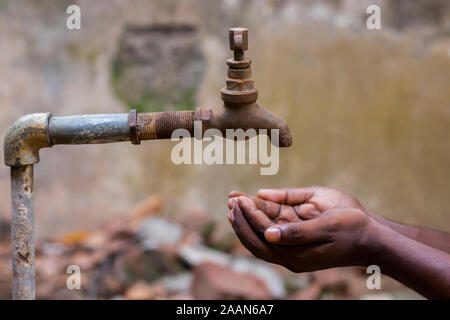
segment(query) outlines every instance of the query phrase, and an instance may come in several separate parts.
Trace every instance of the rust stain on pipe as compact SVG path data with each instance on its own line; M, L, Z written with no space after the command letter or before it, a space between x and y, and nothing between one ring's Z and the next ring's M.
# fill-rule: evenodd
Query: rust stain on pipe
M173 131L177 129L185 129L193 134L193 117L194 111L175 111L171 112L147 113L138 113L137 118L137 133L140 140L163 139L170 139Z
M37 113L26 115L18 119L8 130L4 140L4 152L5 164L9 166L18 166L32 164L39 162L39 151L41 148L50 147L50 142L47 134L48 124L50 113Z
M34 260L35 256L34 251L34 225L33 182L33 165L24 165L26 166L11 167L11 209L12 251L13 285L13 299L26 300L35 299L35 279Z

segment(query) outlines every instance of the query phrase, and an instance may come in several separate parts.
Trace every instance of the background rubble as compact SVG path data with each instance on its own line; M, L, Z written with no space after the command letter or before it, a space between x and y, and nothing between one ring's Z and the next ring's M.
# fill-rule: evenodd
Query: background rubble
M382 278L382 290L374 292L366 287L367 276L362 268L350 268L326 270L312 273L294 274L281 267L267 263L253 257L232 234L228 234L229 249L225 251L216 250L217 245L204 233L190 229L179 221L170 221L159 216L163 202L158 195L153 195L136 206L128 216L114 219L92 231L80 230L65 234L59 237L43 239L36 244L37 299L332 299L390 299L401 298L418 299L422 297L386 276ZM9 299L11 269L9 237L3 237L0 242L0 299ZM67 284L72 273L67 273L67 267L77 265L81 272L81 289L68 289Z

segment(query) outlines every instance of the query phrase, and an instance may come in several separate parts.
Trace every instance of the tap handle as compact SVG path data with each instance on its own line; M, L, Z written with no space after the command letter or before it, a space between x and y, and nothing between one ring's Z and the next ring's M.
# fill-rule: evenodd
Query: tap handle
M234 51L234 60L237 61L243 61L244 59L244 51L248 49L248 28L237 27L235 28L230 28L229 31L229 37L230 49Z

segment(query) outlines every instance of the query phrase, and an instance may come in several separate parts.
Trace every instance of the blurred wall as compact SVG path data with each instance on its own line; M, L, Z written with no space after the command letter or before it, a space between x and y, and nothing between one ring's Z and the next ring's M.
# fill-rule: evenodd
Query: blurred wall
M257 166L176 166L170 162L170 151L174 143L169 141L154 141L135 146L128 143L97 146L57 146L41 152L41 162L35 167L36 229L40 237L81 228L92 228L113 216L127 214L133 205L153 193L161 193L166 200L165 215L188 214L197 210L205 211L225 222L227 193L234 188L251 193L262 187L304 186L312 184L336 187L355 195L369 208L393 219L450 230L450 213L445 203L450 193L450 149L448 145L450 122L449 4L444 1L236 1L132 1L120 0L48 1L1 0L0 5L0 130L3 135L14 120L26 113L47 111L55 115L90 113L127 112L128 108L117 96L111 83L113 58L118 48L121 33L127 24L190 23L198 27L201 38L201 49L206 59L206 69L197 98L198 106L219 107L221 103L219 92L225 81L225 59L231 55L228 48L227 28L239 25L249 27L250 41L248 55L253 61L253 69L260 105L286 118L294 136L294 147L280 150L280 172L274 176L260 176ZM0 216L9 217L9 169L3 166L0 170ZM382 8L382 30L370 31L365 28L366 6L377 2ZM82 11L82 30L70 31L65 28L66 9L69 4L79 4Z

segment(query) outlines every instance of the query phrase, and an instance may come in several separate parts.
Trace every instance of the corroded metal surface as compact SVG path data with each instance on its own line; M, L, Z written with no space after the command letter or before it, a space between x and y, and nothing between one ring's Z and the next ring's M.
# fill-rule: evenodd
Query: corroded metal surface
M133 144L137 145L140 144L140 141L138 133L137 124L137 110L133 109L132 111L131 109L128 117L128 121L130 134L130 139L132 143Z
M195 114L194 120L202 120L202 127L204 131L210 128L219 129L223 136L226 136L226 129L241 129L245 130L253 128L257 130L262 129L267 129L269 134L269 139L271 136L270 132L273 128L279 130L279 143L274 141L273 143L279 147L288 147L292 145L292 138L287 123L280 117L260 107L256 102L246 103L234 103L226 102L223 109L218 110L198 109ZM207 114L207 117L200 118L200 115L204 115Z
M7 131L4 141L4 161L7 166L18 166L32 164L39 162L39 151L41 148L50 147L50 145L47 134L48 120L51 114L47 113L36 113L26 115L18 119Z
M229 37L230 49L234 51L234 58L226 61L228 67L227 71L226 86L221 89L221 97L224 102L224 109L213 112L209 120L205 123L206 127L220 129L223 135L228 127L235 129L240 128L246 130L251 128L258 129L279 129L279 147L288 147L292 145L292 137L286 122L280 117L260 107L256 102L258 95L258 91L254 86L254 82L250 66L252 60L245 58L244 53L248 48L248 30L245 28L231 28L229 31Z
M257 101L258 91L254 86L254 81L252 76L252 72L250 67L251 63L251 59L245 59L244 53L248 48L248 30L245 28L231 28L229 31L229 35L230 49L234 51L234 59L228 59L227 62L228 67L227 70L226 87L222 88L221 93L222 100L226 103L233 103L235 107L237 104L247 104Z
M35 281L34 258L34 238L33 175L33 165L26 165L18 167L11 167L11 207L12 253L13 281L13 299L28 300L35 299Z
M96 144L118 142L130 140L128 118L128 114L125 113L121 114L107 114L81 115L54 117L50 118L48 130L50 141L52 145L61 144Z
M234 60L239 61L243 60L244 58L244 51L249 49L248 48L248 29L246 28L239 27L235 28L230 28L229 31L229 38L230 50L234 51Z
M138 113L137 118L138 135L140 140L161 139L170 139L173 131L180 128L188 130L193 136L193 119L194 111L175 111L171 112L147 113Z
M204 109L200 108L195 111L182 111L151 113L137 113L137 133L139 141L143 140L164 139L170 139L173 131L180 128L186 129L193 137L194 133L193 121L202 121L202 126L203 132L211 128L218 129L225 137L226 133L226 129L265 129L269 130L274 129L279 129L279 147L289 147L292 143L292 137L285 121L278 116L262 108L254 102L248 103L240 102L236 104L228 102L223 105L225 107L218 110Z
M46 113L31 114L18 119L8 131L4 143L5 164L9 166L19 166L37 163L39 159L39 149L58 144L89 144L119 142L132 140L137 145L140 140L161 139L170 139L173 131L179 128L187 129L192 135L193 127L193 121L201 119L196 118L195 114L211 114L207 120L203 119L205 128L217 128L223 132L228 128L280 129L280 147L289 147L292 143L292 138L285 120L263 109L256 104L258 92L254 85L250 66L251 60L244 57L244 51L248 49L248 31L244 28L233 28L229 30L230 42L230 47L234 52L234 59L227 60L228 68L226 86L220 92L225 105L221 110L201 111L180 111L156 113L144 113L84 115L53 117Z

